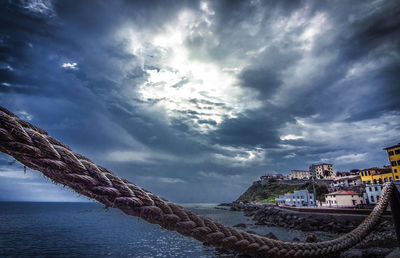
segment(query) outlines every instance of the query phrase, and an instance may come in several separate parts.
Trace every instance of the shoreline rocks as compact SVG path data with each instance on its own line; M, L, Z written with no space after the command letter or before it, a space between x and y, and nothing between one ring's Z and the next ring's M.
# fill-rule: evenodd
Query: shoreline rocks
M303 231L318 231L329 232L339 234L349 232L355 228L364 220L366 216L360 215L335 214L299 212L282 209L274 205L267 204L232 203L230 210L235 211L242 211L244 215L252 218L256 225L261 225L282 227L290 229L295 229ZM376 230L394 230L392 226L386 226L386 228ZM385 221L391 223L391 219Z
M230 211L242 211L245 216L252 217L255 225L262 225L287 228L310 232L309 236L307 237L306 242L318 242L318 240L312 231L321 231L339 234L347 233L354 229L364 220L366 216L360 215L334 214L313 213L299 212L282 209L274 205L267 204L232 203ZM356 246L340 254L339 257L384 257L391 252L397 247L397 240L396 235L391 217L385 217L377 227ZM300 242L300 239L293 239L292 242ZM265 236L275 239L274 236L267 235Z

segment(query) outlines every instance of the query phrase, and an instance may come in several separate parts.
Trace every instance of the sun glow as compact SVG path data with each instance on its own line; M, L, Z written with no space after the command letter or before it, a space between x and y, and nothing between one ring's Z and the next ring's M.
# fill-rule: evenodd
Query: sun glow
M201 16L187 10L182 11L175 21L165 25L157 35L139 35L131 29L129 33L123 33L128 36L129 45L128 49L141 60L143 69L148 79L140 85L137 90L142 100L151 106L161 108L167 115L170 121L176 117L197 131L204 132L214 129L225 119L235 117L246 109L258 108L260 104L252 99L244 100L251 97L251 93L239 87L236 73L231 72L211 58L205 59L195 57L193 50L187 46L187 39L194 37L206 37L211 34L212 18L214 13L207 5L203 3ZM151 53L153 61L146 57Z

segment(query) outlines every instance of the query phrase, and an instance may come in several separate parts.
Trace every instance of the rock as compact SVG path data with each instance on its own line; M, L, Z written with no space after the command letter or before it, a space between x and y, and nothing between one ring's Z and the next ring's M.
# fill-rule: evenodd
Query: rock
M295 238L293 238L292 242L300 242L300 238L299 240L296 236Z
M232 206L232 203L221 203L216 206Z
M400 250L399 248L395 248L397 249L394 249L391 253L386 256L386 258L395 258L400 257Z
M269 232L269 233L265 235L267 237L271 239L278 240L278 238L271 232Z
M240 223L233 226L234 227L246 228L246 225L244 223Z
M368 258L377 257L384 257L392 252L392 249L384 248L369 248L362 251L362 257Z
M317 238L315 234L309 234L306 239L305 242L307 242L312 243L317 242Z
M351 249L347 251L346 251L342 253L341 252L340 258L356 258L363 257L362 252L361 250L357 249Z

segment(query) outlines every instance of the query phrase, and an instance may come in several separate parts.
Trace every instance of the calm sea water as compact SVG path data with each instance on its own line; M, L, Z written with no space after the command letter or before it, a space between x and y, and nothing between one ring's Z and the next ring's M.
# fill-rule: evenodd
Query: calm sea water
M163 230L158 226L147 223L139 219L125 215L120 211L113 209L105 210L100 204L94 203L24 203L0 202L0 257L139 257L228 257L233 255L221 253L211 247L204 246L196 240L182 236L174 232ZM228 225L234 225L240 223L252 224L250 219L243 216L241 212L233 212L214 208L216 205L204 204L183 205L199 214ZM262 226L250 226L246 229L265 234L272 231L280 240L290 240L294 238L304 239L307 234L300 231ZM333 236L321 233L320 238L329 238Z

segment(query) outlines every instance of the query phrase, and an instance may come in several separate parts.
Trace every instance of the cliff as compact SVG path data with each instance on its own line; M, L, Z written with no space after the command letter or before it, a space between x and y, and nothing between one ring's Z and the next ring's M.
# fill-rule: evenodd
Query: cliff
M259 181L255 181L252 186L251 186L234 202L250 202L269 203L273 203L275 199L281 195L295 191L295 190L308 189L310 193L313 193L313 189L311 184L307 182L300 183L296 184L291 184L280 181L274 182L270 182L264 185ZM317 196L317 200L324 200L324 194L329 192L325 185L320 185L316 185Z

